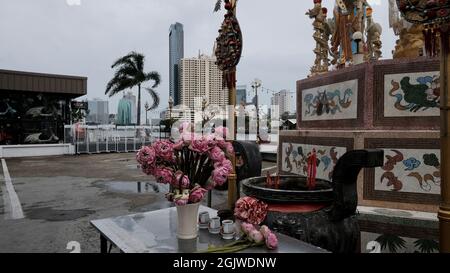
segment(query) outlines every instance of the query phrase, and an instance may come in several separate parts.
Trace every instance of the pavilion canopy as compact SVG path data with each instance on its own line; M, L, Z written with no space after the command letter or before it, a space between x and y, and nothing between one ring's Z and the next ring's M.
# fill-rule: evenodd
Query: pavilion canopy
M87 91L87 78L74 76L60 75L35 73L19 71L3 70L0 69L0 94L6 91L13 91L32 92L45 93L64 94L75 97L86 95Z

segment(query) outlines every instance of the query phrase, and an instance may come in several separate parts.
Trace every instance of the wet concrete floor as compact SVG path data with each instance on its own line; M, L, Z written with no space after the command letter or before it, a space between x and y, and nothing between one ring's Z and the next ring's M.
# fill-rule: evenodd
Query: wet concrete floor
M5 197L3 186L0 190L0 252L71 252L66 247L69 242L75 241L80 243L82 252L99 252L99 235L89 224L90 220L112 217L134 213L156 210L172 206L164 197L164 193L168 191L167 186L158 184L150 177L143 174L138 168L133 153L125 154L108 154L33 158L11 159L6 159L7 166L16 192L22 206L25 218L21 219L8 219L8 212L5 208ZM226 208L227 192L213 191L213 207L217 209Z

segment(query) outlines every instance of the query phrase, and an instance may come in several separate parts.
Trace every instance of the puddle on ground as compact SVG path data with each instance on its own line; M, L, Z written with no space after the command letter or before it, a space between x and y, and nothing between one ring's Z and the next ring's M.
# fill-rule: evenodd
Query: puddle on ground
M40 219L54 222L61 221L70 221L85 217L94 213L96 211L86 209L66 210L60 210L54 209L50 207L44 207L42 208L38 208L27 210L25 213L27 218L31 219L40 220Z
M105 187L107 191L118 193L137 194L147 194L154 193L167 192L168 188L163 185L159 185L153 182L137 182L114 181L110 182L104 182L98 183L102 186Z

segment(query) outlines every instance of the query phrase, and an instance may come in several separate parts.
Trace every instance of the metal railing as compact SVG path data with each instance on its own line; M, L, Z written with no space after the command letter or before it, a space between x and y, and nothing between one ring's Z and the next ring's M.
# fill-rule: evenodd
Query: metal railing
M76 125L66 125L64 128L64 141L75 146L75 154L107 153L112 152L134 152L140 149L142 146L151 144L156 138L160 137L159 128L148 126L121 126L107 125L91 126L74 124Z

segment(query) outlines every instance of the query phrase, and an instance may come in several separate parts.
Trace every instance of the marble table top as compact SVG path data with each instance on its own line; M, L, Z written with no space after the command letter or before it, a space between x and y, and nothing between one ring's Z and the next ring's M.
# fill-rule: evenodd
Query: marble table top
M220 235L211 234L207 230L199 229L199 235L196 239L188 240L184 240L178 239L176 235L177 223L177 216L176 207L156 211L141 213L91 221L91 225L99 231L106 239L125 253L193 253L199 251L206 250L210 244L217 246L228 244L233 241L223 240ZM269 250L265 247L256 247L244 250L242 253L326 253L327 251L290 237L276 233L280 244L277 250ZM213 217L217 215L217 211L201 205L198 213L206 211Z

